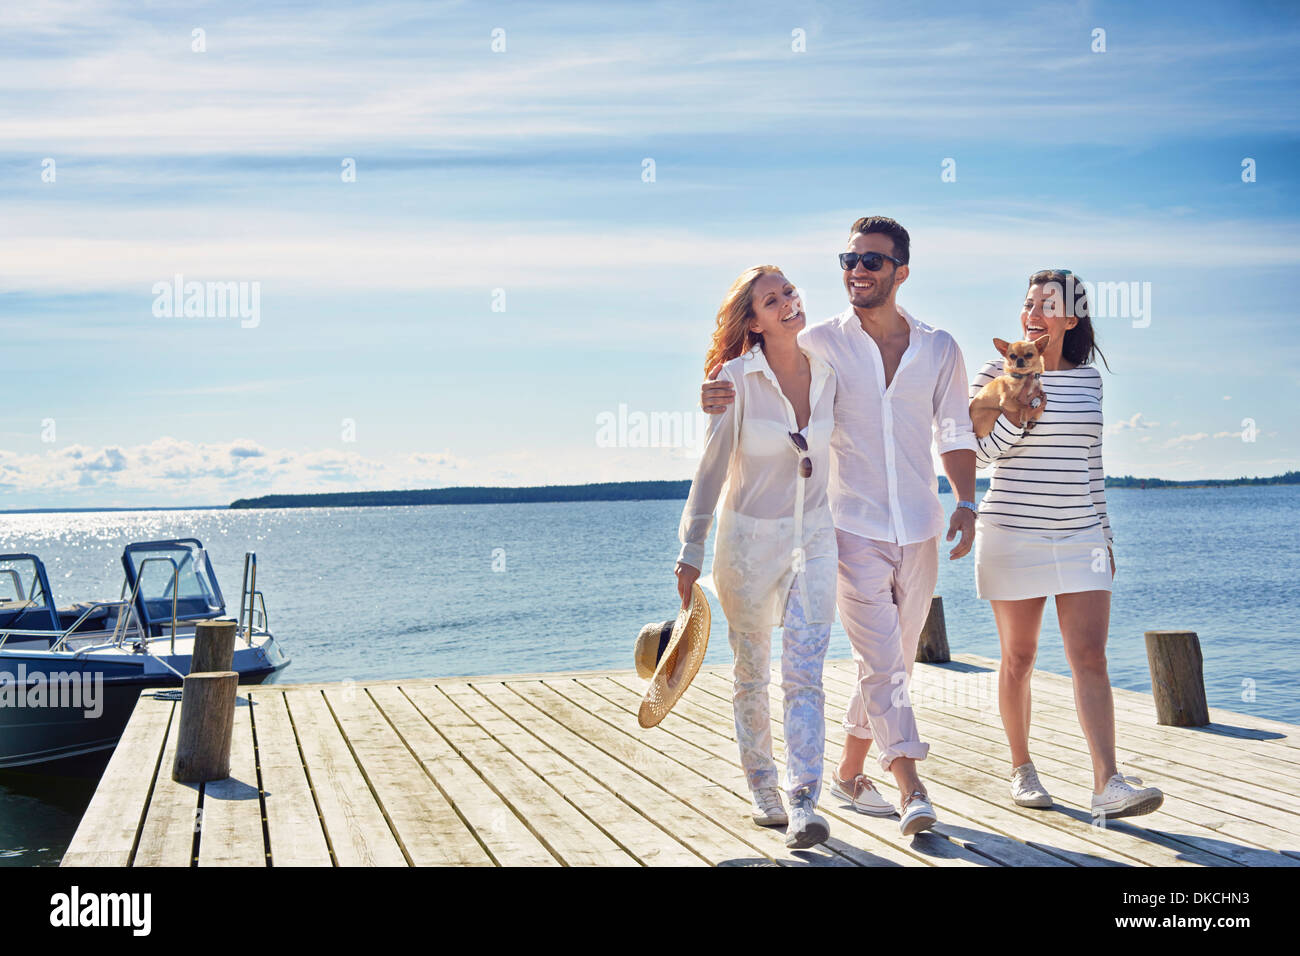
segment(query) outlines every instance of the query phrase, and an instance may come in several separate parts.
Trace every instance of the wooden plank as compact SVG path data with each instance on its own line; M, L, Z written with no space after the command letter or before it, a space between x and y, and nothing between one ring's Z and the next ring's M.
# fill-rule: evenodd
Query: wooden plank
M827 759L819 811L836 826L849 828L847 832L834 828L832 834L862 849L874 849L881 843L891 848L900 847L917 858L908 863L924 862L931 865L974 866L1067 866L1072 864L1015 840L985 831L975 821L950 813L947 818L948 831L936 834L944 839L926 837L908 842L898 831L897 816L879 817L858 813L848 803L830 795L829 787L834 767L834 759ZM687 696L673 709L682 716L715 730L731 743L721 745L720 755L738 762L738 753L731 730L731 679L721 673L701 671ZM779 765L784 762L784 741L778 718L774 720L774 757ZM623 678L620 683L635 691L639 690L633 678ZM832 752L830 738L835 722L827 720L828 754ZM780 714L780 706L773 695L772 713Z
M924 737L934 745L922 773L942 818L935 831L909 841L897 834L897 819L865 817L823 795L820 811L832 821L832 840L809 851L788 851L781 830L754 826L732 724L729 666L706 667L660 728L645 732L635 719L643 684L628 670L487 678L447 678L241 689L255 707L237 707L231 778L204 786L200 865L266 865L282 865L638 865L1300 865L1300 736L1293 725L1212 709L1213 731L1156 726L1149 696L1115 689L1117 752L1122 768L1151 776L1167 794L1156 815L1110 822L1104 830L1090 825L1091 761L1075 716L1069 677L1035 671L1032 746L1042 780L1062 802L1049 812L1012 807L1007 790L1009 754L996 708L996 675L917 664L912 691ZM174 701L142 698L62 861L66 865L192 865L198 788L170 781L178 710ZM842 738L838 719L856 680L853 661L826 662L828 775ZM771 685L775 758L783 759L779 684ZM963 653L956 662L995 670L998 662Z
M1208 729L1232 738L1288 748L1291 752L1280 757L1292 764L1300 764L1300 736L1295 725L1264 717L1211 707L1209 711L1211 723ZM1154 700L1148 693L1119 688L1113 688L1117 708L1131 712L1145 722L1157 727ZM1069 689L1071 680L1069 676L1046 671L1035 670L1035 679ZM981 666L990 666L996 669L997 661L972 655L955 655L953 659ZM1162 728L1193 730L1197 728Z
M891 846L881 845L871 852L847 843L833 835L829 841L808 850L793 851L784 846L784 834L779 830L757 826L752 822L749 790L735 767L692 742L674 739L663 723L649 732L639 728L635 708L621 707L583 685L581 681L571 680L547 685L569 701L642 745L632 765L666 783L674 792L734 834L781 865L849 866L914 865L919 859Z
M989 741L954 730L950 725L954 718L936 714L931 710L919 710L918 717L922 722L922 735L942 757L983 774L981 788L973 794L991 802L1005 804L1009 809L1052 826L1061 825L1067 815L1090 825L1091 813L1083 811L1092 789L1085 783L1078 786L1078 777L1057 785L1048 770L1047 754L1037 763L1040 774L1056 796L1066 796L1081 802L1078 810L1070 811L1058 804L1055 812L1013 808L1008 795L1009 759L1000 756L996 758L989 753ZM1109 821L1106 841L1127 855L1150 865L1236 865L1231 859L1201 851L1152 830L1137 827L1130 821ZM836 697L847 705L849 684L842 697Z
M266 817L271 865L283 867L308 866L331 866L332 862L328 845L291 724L282 691L260 687L250 688L249 697L253 704L252 716Z
M1193 782L1182 782L1174 787L1165 786L1166 806L1161 810L1191 822L1205 823L1206 819L1215 819L1224 814L1229 814L1228 826L1247 841L1265 849L1275 849L1277 838L1296 832L1300 821L1300 816L1262 798L1256 800L1257 792L1242 785L1239 795L1224 791L1230 786L1221 778L1214 780L1219 789L1212 789ZM1077 722L1037 711L1030 740L1050 734L1056 739L1069 740L1071 731L1075 738L1073 746L1083 763L1091 764ZM1189 767L1181 776L1204 779L1204 772ZM1127 724L1117 724L1117 739L1124 740ZM1123 750L1116 749L1122 768L1131 762L1122 757ZM936 708L954 717L959 715L947 708ZM1089 772L1087 785L1091 793L1091 776ZM993 718L985 717L984 722L992 725ZM1219 833L1225 832L1221 826L1215 826Z
M493 861L425 772L364 689L350 685L331 688L325 692L325 698L366 778L407 857L415 866L491 866Z
M1248 837L1235 842L1223 840L1225 826L1233 832L1238 826L1230 821L1186 819L1198 815L1205 816L1204 809L1188 805L1174 794L1166 793L1166 801L1158 815L1108 823L1109 829L1140 830L1162 833L1166 839L1247 865L1279 866L1291 865L1269 847L1255 844ZM1061 760L1055 755L1062 752L1040 742L1036 747L1035 762L1042 776L1050 780L1067 781L1083 788L1082 799L1091 793L1091 771L1078 769L1087 759L1086 749L1081 755L1067 754ZM964 722L966 731L981 738L971 749L993 746L1006 747L1001 727L996 717L974 710L960 711L952 709L943 711L946 724L950 728ZM923 735L934 722L927 712L922 718ZM1079 814L1083 817L1090 815L1081 799ZM1032 740L1039 740L1040 731L1030 735Z
M449 675L420 677L412 676L401 678L367 680L353 683L353 687L371 689L384 687L399 688L406 686L417 686L464 685L471 682L539 681L543 679L622 673L626 668L603 670L586 670L478 675ZM268 685L285 692L308 690L319 692L342 685L347 682L333 681L322 682L282 683Z
M142 694L61 861L60 866L129 866L138 834L146 815L155 772L162 753L173 714L174 701L155 699L153 691L145 690Z
M704 866L706 862L648 820L595 779L527 731L488 700L477 685L443 685L444 691L461 710L526 765L546 781L615 843L642 865L681 866Z
M667 756L649 743L650 735L638 726L634 716L629 722L625 713L602 700L583 702L589 692L572 680L560 680L557 687L541 682L511 685L511 689L545 712L633 771L671 791L680 800L738 841L747 850L742 855L714 862L720 866L761 866L766 865L821 866L849 865L846 859L825 849L792 851L785 847L781 832L755 826L748 815L749 803L706 777L694 767ZM875 865L898 865L880 855L871 861Z
M404 694L398 685L367 686L367 691L424 770L483 845L493 861L502 866L560 866L559 862L514 813L464 760Z
M246 689L237 693L232 735L230 774L226 779L204 783L198 858L198 866L267 866L267 857L252 731L251 707Z
M536 737L592 775L613 793L699 855L700 859L715 866L727 860L749 855L752 850L658 783L641 775L617 760L522 696L523 682L475 684L477 690Z
M194 840L198 829L202 786L194 783L180 783L170 779L178 743L180 708L178 701L168 734L148 810L132 866L188 867L194 865Z
M532 831L564 864L578 866L636 866L636 861L565 800L541 778L457 707L447 696L443 687L415 686L402 689L419 709L478 771L498 795L518 811Z
M1206 750L1198 748L1200 738L1188 739L1188 730L1171 728L1156 730L1136 727L1117 712L1117 733L1118 755L1121 766L1144 759L1148 766L1157 766L1151 761L1168 759L1184 765L1176 778L1198 786L1205 778ZM1254 757L1237 747L1237 754L1223 753L1215 774L1215 783L1242 796L1293 812L1300 811L1300 799L1293 794L1300 782L1281 777L1273 769L1277 764L1265 757ZM1030 737L1045 733L1061 734L1056 741L1086 753L1086 747L1071 700L1058 699L1053 693L1044 694L1035 689L1034 723ZM921 674L913 687L922 702L932 699L948 700L958 696L951 682L945 685L931 682L948 679L948 674L937 678ZM982 719L999 724L994 700L993 705L982 710Z
M992 832L1015 839L1022 839L1017 829L1010 829L1006 825L998 827L989 825L988 816L998 816L1000 808L977 807L984 812L977 815L971 813L970 802L964 793L946 788L927 779L927 788L937 809L945 799L950 810L948 826L941 822L935 831L915 837L906 848L914 852L943 847L941 840L947 840L949 830L957 835L959 845L998 861L998 841L985 838L987 849L979 849L978 836ZM1055 857L1066 864L1081 866L1122 865L1122 861L1112 855L1095 852L1097 848L1079 842L1069 835L1049 845L1032 844L1030 848L1039 851L1039 857ZM699 730L707 732L707 727L697 724L698 730L693 730L688 723L675 723L671 715L660 725L685 735L702 747L721 748L719 756L735 749L735 745L709 743L699 735ZM897 826L893 824L890 831L895 843L907 844L906 838L898 833ZM612 697L607 691L608 678L601 683L602 693ZM633 705L628 697L621 697L619 703L624 706ZM685 702L680 700L673 713ZM779 693L776 688L771 688L773 693ZM870 818L865 818L864 827Z
M982 859L1009 866L1051 866L1078 865L1073 857L1064 853L1054 855L1049 849L1030 842L1013 827L990 828L978 804L961 812L953 806L945 806L935 832ZM730 682L719 676L708 675L700 687L717 698L715 706L721 709L730 707ZM827 762L827 788L836 764L835 755L843 741L838 721L827 717L827 752L831 755ZM868 773L882 794L892 794L895 785L892 777L880 770L874 760L869 762ZM840 802L839 816L849 822L879 820L852 810L847 803ZM889 821L888 837L896 841L901 839L891 817ZM778 713L779 693L774 686L772 693L772 710ZM774 728L774 743L782 739L781 729ZM827 802L828 789L823 789L823 802ZM892 795L886 798L897 804L899 798ZM1099 865L1089 859L1081 865ZM1014 814L1019 808L1008 807ZM923 767L923 776L929 772Z
M1177 728L1156 725L1154 707L1132 708L1124 706L1124 696L1113 687L1117 722L1125 727L1125 735L1137 749L1160 756L1172 748L1194 763L1203 763L1206 755L1222 757L1225 762L1222 772L1248 768L1249 781L1253 786L1262 783L1287 792L1294 792L1300 785L1300 764L1278 759L1270 749L1270 742L1214 733L1213 728ZM1069 680L1035 671L1034 687L1035 709L1044 706L1061 715L1075 719L1073 692Z
M407 862L377 802L338 728L320 692L304 691L297 693L285 692L284 699L304 756L312 789L316 796L326 835L338 866L402 866Z

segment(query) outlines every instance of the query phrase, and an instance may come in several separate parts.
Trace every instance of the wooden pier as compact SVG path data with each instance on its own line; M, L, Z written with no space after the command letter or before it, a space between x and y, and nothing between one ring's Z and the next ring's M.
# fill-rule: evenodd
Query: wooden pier
M949 665L916 664L911 695L931 754L920 767L941 821L934 831L903 839L895 819L859 815L823 789L819 810L831 821L831 841L812 850L788 851L781 830L754 826L732 726L729 667L706 667L667 719L655 730L640 730L635 715L644 684L630 671L240 687L229 779L204 785L171 781L180 709L177 693L145 691L63 859L64 866L687 866L726 865L909 866L1300 866L1300 727L1212 709L1210 726L1196 729L1158 727L1152 697L1115 690L1120 770L1164 789L1165 805L1152 815L1093 825L1088 807L1092 771L1067 677L1035 671L1032 749L1040 777L1057 801L1052 810L1017 809L1008 798L1009 753L996 709L996 662L959 654ZM855 677L853 661L826 662L828 777L843 741L840 724ZM897 803L897 790L873 762L869 771L886 797ZM784 759L779 718L773 722L777 761ZM779 669L772 690L773 714L780 715Z

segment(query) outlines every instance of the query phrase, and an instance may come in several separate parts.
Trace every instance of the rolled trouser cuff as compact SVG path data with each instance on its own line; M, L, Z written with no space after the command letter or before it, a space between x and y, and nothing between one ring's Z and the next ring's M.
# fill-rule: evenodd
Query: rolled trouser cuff
M869 740L873 740L873 733L869 727L862 727L846 719L842 724L843 728L848 735L861 739Z
M926 759L930 748L928 744L920 741L904 741L884 749L878 757L879 763L883 770L888 771L893 760L898 757L907 757L918 761Z

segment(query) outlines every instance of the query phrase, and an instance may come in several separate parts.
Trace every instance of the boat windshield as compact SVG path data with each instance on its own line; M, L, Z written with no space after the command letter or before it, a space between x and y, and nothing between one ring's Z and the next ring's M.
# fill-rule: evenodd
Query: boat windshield
M30 555L0 555L0 628L29 629L57 628L57 623L38 559Z
M161 623L172 619L174 597L177 620L190 620L224 614L224 604L205 550L195 538L172 541L140 543L127 546L124 558L132 587L138 581L138 602L144 615L150 622Z

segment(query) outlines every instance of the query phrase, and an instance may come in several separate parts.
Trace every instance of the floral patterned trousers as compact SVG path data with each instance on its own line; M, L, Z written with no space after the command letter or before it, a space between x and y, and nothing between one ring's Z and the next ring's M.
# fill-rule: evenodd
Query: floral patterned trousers
M822 670L829 639L830 623L807 625L799 588L800 576L795 576L785 608L781 661L784 702L784 733L787 751L785 789L790 798L800 789L809 789L815 803L822 783L825 728ZM769 699L771 631L741 632L728 628L728 638L735 656L733 698L736 734L744 770L751 791L780 785L773 755Z

